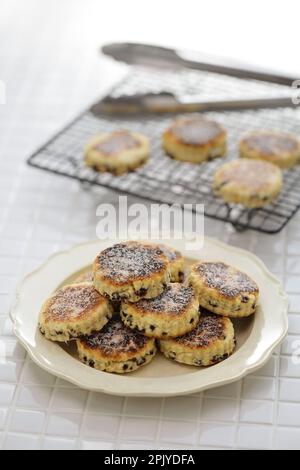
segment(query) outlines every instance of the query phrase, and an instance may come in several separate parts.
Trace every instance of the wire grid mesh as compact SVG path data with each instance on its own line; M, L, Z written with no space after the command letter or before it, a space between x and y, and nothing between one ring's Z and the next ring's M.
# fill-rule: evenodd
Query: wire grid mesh
M296 109L283 108L272 110L250 110L239 112L217 112L204 113L209 117L217 120L227 128L229 141L228 156L224 159L219 159L199 165L177 162L166 156L161 147L161 134L173 117L167 116L138 116L112 117L95 114L91 109L83 113L39 150L29 158L28 163L36 167L73 178L86 183L99 185L137 196L169 204L203 204L207 216L232 223L238 229L252 229L266 233L277 233L284 227L300 207L300 166L284 173L284 186L281 195L273 204L257 210L249 210L237 205L229 205L214 196L211 189L212 178L217 167L227 160L238 157L238 142L243 132L264 128L285 130L300 135L300 112ZM213 99L286 95L290 94L289 88L281 86L249 80L244 80L206 72L184 71L178 73L145 71L137 69L131 72L110 94L115 97L124 94L133 94L137 92L149 92L170 91L179 94L184 93L202 95L204 100ZM100 174L85 166L83 158L83 149L89 138L100 132L112 131L120 128L130 129L148 135L151 139L151 158L147 165L136 172L117 177L107 173Z

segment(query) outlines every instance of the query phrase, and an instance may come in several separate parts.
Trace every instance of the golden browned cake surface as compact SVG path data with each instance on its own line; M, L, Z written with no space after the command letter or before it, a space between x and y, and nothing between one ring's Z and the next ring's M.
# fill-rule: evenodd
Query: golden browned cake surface
M167 258L161 249L156 245L134 242L125 242L110 247L100 253L97 257L94 263L94 284L96 288L100 293L108 296L113 300L127 299L133 301L137 301L141 298L153 298L160 294L169 281L170 277L169 263Z
M186 333L195 327L199 319L199 302L193 288L177 283L171 283L157 298L146 300L141 300L135 303L131 303L123 302L121 306L121 318L128 327L137 329L142 333L150 337L162 338L167 337L175 337Z
M80 341L88 349L96 351L101 351L101 355L111 358L118 358L125 354L127 358L134 356L138 352L147 344L148 338L136 331L128 328L118 318L114 318L103 328L101 332L97 332L88 337L81 338Z
M109 135L102 141L95 144L93 148L103 154L108 156L112 156L121 152L125 150L133 149L139 147L140 143L138 139L130 132L126 130L121 130L113 132Z
M201 306L217 314L234 317L242 317L250 315L254 313L257 305L259 294L259 288L255 281L250 278L247 274L237 269L222 262L199 262L193 266L188 281L193 287L198 295L200 306Z
M245 159L238 159L225 164L217 170L214 179L213 188L216 194L222 197L226 202L239 203L251 208L261 207L274 201L278 196L282 188L282 171L275 165L264 161Z
M220 124L212 120L207 119L197 115L175 120L167 130L163 133L163 146L167 154L175 159L192 163L198 163L218 157L223 156L226 151L226 132Z
M87 145L85 149L85 161L88 166L100 172L109 172L117 175L121 175L129 171L136 169L145 164L149 157L149 140L146 136L127 130L119 130L109 133L105 133L94 137Z
M141 315L145 315L149 313L154 313L158 316L163 315L168 315L176 317L183 312L187 310L192 303L195 297L195 291L190 287L184 286L181 284L173 283L166 288L164 292L157 297L153 299L141 300L133 305L133 307L136 311L140 312Z
M222 262L204 262L198 264L194 269L198 272L206 286L210 288L217 289L220 294L228 298L234 298L244 292L251 293L255 293L259 291L257 284L245 273L234 268Z
M184 259L181 253L173 248L163 244L158 245L168 259L169 263L170 272L171 278L171 282L183 282L185 277L185 272Z
M187 145L196 146L200 146L207 145L207 143L213 141L217 137L224 132L223 128L215 121L210 120L199 117L191 118L178 119L170 128L169 131L171 133L176 137L178 141L183 143Z
M96 261L96 276L101 270L101 277L115 285L121 285L151 277L154 274L159 273L165 270L168 263L161 249L155 246L148 244L144 244L136 242L128 242L114 245L101 252Z
M40 331L49 339L55 341L68 341L79 336L100 330L112 316L113 310L109 301L98 293L91 283L81 283L66 286L60 289L51 296L44 304L40 313L39 324Z
M138 331L127 328L120 319L116 317L111 320L100 332L87 337L80 338L77 343L80 359L85 363L100 370L119 373L129 372L135 370L139 367L146 364L152 360L156 352L155 341L142 335Z
M228 320L223 317L214 315L208 312L203 312L198 324L195 329L183 336L176 339L179 344L185 345L191 348L204 348L209 347L211 343L224 338L224 331L225 325Z
M240 143L240 153L241 157L266 160L277 165L282 168L289 168L300 162L300 141L298 137L287 133L272 131L259 131L250 133L243 138Z
M207 311L203 311L198 323L192 331L182 336L159 341L160 349L166 357L175 361L192 365L201 366L207 366L215 364L227 358L233 351L235 347L234 329L231 320L228 318L215 315Z
M57 291L48 302L46 311L44 315L45 323L47 323L57 319L62 322L67 322L70 320L81 319L84 317L89 315L90 310L102 303L106 303L106 299L101 296L92 285L80 285L68 286Z

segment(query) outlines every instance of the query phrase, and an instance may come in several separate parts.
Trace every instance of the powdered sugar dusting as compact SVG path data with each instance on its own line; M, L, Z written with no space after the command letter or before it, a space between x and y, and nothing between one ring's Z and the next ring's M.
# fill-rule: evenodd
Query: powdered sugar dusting
M96 291L92 285L88 285L78 285L68 286L56 292L49 302L46 314L46 320L50 321L55 319L61 321L72 318L80 318L88 310L100 304L104 301L103 297Z
M217 289L222 294L227 297L235 297L240 294L249 293L257 293L259 290L257 284L246 274L222 262L202 262L195 266L194 270L200 274L205 284L209 287Z
M206 347L216 340L224 338L224 324L225 320L222 316L215 315L207 311L202 311L202 315L200 316L200 320L197 325L195 329L183 336L176 339L177 342L192 347Z
M157 246L146 245L136 242L129 242L115 245L103 251L98 258L98 268L101 274L104 278L112 280L117 284L127 283L136 280L149 277L154 273L156 273L166 269L168 262L161 249Z
M282 152L291 152L296 151L299 147L299 143L297 139L287 134L274 133L268 132L262 133L254 133L246 137L243 142L245 142L250 149L254 149L257 151L267 155L277 155L281 156Z
M215 177L219 185L225 186L235 184L239 187L245 187L254 192L259 192L266 188L273 187L274 183L277 183L278 179L281 175L281 170L273 164L262 160L253 160L244 158L246 159L238 159L225 164L217 171Z
M186 287L181 284L174 283L167 287L163 293L156 298L147 300L140 300L133 306L140 310L151 313L175 314L179 314L187 308L195 297L194 290L190 287Z
M137 352L150 340L135 330L132 330L125 326L119 318L114 318L99 332L87 337L82 338L82 342L88 347L94 349L99 349L104 355L112 355L127 352Z
M191 117L186 119L181 119L174 123L174 124L171 128L171 132L175 135L182 141L186 144L195 145L202 145L207 143L211 140L215 138L223 132L222 128L217 122L202 118L198 117Z
M119 130L121 131L116 131L112 133L103 141L99 143L94 148L107 156L111 156L115 154L119 153L125 150L133 149L140 146L140 142L132 135L132 133L126 130Z

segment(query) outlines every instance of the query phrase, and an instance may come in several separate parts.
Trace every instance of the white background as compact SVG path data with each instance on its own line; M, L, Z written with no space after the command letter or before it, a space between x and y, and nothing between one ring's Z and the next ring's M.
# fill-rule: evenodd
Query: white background
M299 31L300 3L294 0L248 0L244 1L234 0L147 0L54 0L50 1L38 0L1 0L1 32L2 40L8 40L11 33L10 22L15 15L25 19L18 38L22 44L22 33L36 35L38 48L38 31L30 28L38 17L43 21L49 17L48 29L55 21L55 34L66 34L72 36L75 49L80 42L84 42L87 53L98 44L113 41L136 41L199 50L204 52L222 55L264 66L268 66L300 73L299 52Z

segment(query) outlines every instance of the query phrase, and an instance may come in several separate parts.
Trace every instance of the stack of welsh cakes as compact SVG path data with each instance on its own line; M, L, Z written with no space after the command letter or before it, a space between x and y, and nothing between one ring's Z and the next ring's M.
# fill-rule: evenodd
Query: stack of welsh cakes
M48 340L62 342L76 341L80 360L86 365L105 372L124 373L133 371L149 363L160 350L166 358L185 364L197 366L209 366L224 360L232 354L236 345L234 328L230 318L238 318L247 317L255 312L258 303L259 291L257 284L246 274L222 262L200 261L192 267L190 273L186 275L185 261L181 253L164 245L131 241L114 245L101 252L95 259L92 272L86 273L73 283L58 290L45 302L40 313L39 326L40 331Z

